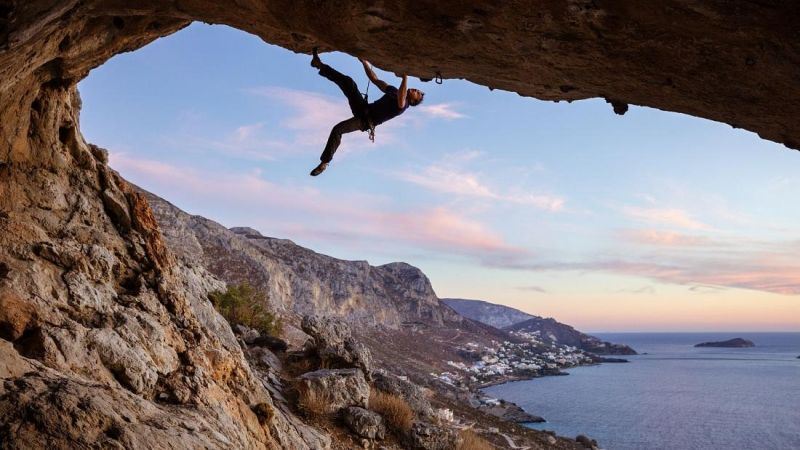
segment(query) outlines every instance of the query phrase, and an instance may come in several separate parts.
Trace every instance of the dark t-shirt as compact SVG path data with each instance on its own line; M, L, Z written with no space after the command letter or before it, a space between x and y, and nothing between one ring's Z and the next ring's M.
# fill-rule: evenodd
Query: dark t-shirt
M398 101L397 97L398 93L398 89L393 86L388 86L383 96L368 105L368 111L373 125L378 125L387 121L403 113L409 106L408 101L403 109L398 107Z

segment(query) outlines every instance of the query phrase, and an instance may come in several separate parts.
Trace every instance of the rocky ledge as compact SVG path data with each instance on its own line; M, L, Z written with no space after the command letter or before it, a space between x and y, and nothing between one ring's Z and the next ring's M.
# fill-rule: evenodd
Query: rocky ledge
M751 341L741 338L735 338L723 341L705 342L697 344L693 347L708 347L731 348L744 348L755 347L755 344Z

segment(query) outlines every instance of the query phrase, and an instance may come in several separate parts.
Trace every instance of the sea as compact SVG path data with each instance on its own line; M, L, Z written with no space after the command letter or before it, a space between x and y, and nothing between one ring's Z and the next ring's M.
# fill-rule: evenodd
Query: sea
M573 437L582 434L597 440L602 449L748 449L759 450L800 448L800 333L632 333L594 334L604 340L628 344L641 355L625 357L630 363L612 363L568 369L569 376L555 376L508 383L483 389L488 395L514 402L530 413L544 417L547 423L528 425L535 429L555 431L559 435ZM741 336L756 343L754 348L694 348L695 343L725 340Z

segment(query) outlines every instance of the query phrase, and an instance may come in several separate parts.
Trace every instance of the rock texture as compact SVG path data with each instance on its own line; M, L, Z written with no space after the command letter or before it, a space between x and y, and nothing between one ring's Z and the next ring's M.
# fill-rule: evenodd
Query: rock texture
M386 427L382 417L376 413L360 407L348 407L343 412L343 420L351 430L359 436L369 439L384 439L386 432Z
M404 400L419 418L430 418L434 417L434 411L425 393L421 387L407 380L396 375L391 374L385 371L379 371L374 374L373 384L375 388L386 393L396 395Z
M168 202L148 193L147 197L161 226L166 241L186 264L200 264L227 282L232 283L248 282L266 293L271 309L287 315L304 316L318 314L341 317L349 322L362 325L398 328L407 323L422 322L440 325L446 321L460 322L462 318L447 306L440 303L427 277L417 268L405 263L392 263L376 267L364 261L347 261L320 254L295 244L291 240L266 237L253 229L240 227L229 230L214 221L198 216L189 215Z
M350 368L352 369L322 369L304 374L298 378L301 397L312 395L318 398L324 399L325 407L329 409L324 413L334 413L350 406L367 407L370 390L363 373L360 369Z
M157 448L177 438L188 447L221 448L277 448L284 444L308 448L296 427L278 413L265 422L253 408L272 409L273 403L262 381L250 368L229 327L206 299L207 292L225 285L200 268L181 265L166 248L146 199L106 166L105 151L85 143L77 130L79 99L74 89L52 86L39 91L25 136L28 153L15 153L0 166L0 255L3 270L0 279L0 379L0 440L6 448L113 446Z
M349 325L342 319L333 317L315 316L305 316L302 320L301 327L311 338L314 351L320 359L323 366L330 367L334 366L359 368L367 378L371 380L372 368L372 357L370 351L360 342L353 338Z
M501 329L524 321L536 317L513 308L480 300L444 298L440 300L448 305L461 315L470 319Z
M458 436L453 429L440 426L430 423L421 421L417 421L413 425L409 435L409 446L414 449L425 450L450 450L457 447Z

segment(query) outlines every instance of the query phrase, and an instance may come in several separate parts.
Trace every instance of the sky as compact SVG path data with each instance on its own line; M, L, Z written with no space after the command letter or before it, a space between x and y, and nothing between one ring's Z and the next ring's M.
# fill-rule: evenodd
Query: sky
M800 185L800 154L727 125L685 115L636 106L620 117L601 99L567 102L544 102L458 80L445 80L442 86L410 78L409 85L426 91L425 103L378 127L374 144L362 133L347 134L329 169L319 177L310 177L332 126L351 115L339 89L309 67L310 57L264 43L258 38L228 27L196 24L134 52L119 55L93 71L79 86L83 102L81 126L87 140L110 150L110 164L127 179L192 212L228 226L249 226L338 258L369 261L373 266L403 260L424 270L439 296L482 299L566 322L586 331L800 331L800 208L795 207ZM354 78L363 90L367 80L357 60L343 53L326 53L322 60ZM396 75L376 70L390 84L399 85ZM379 91L372 85L369 99L377 99Z

